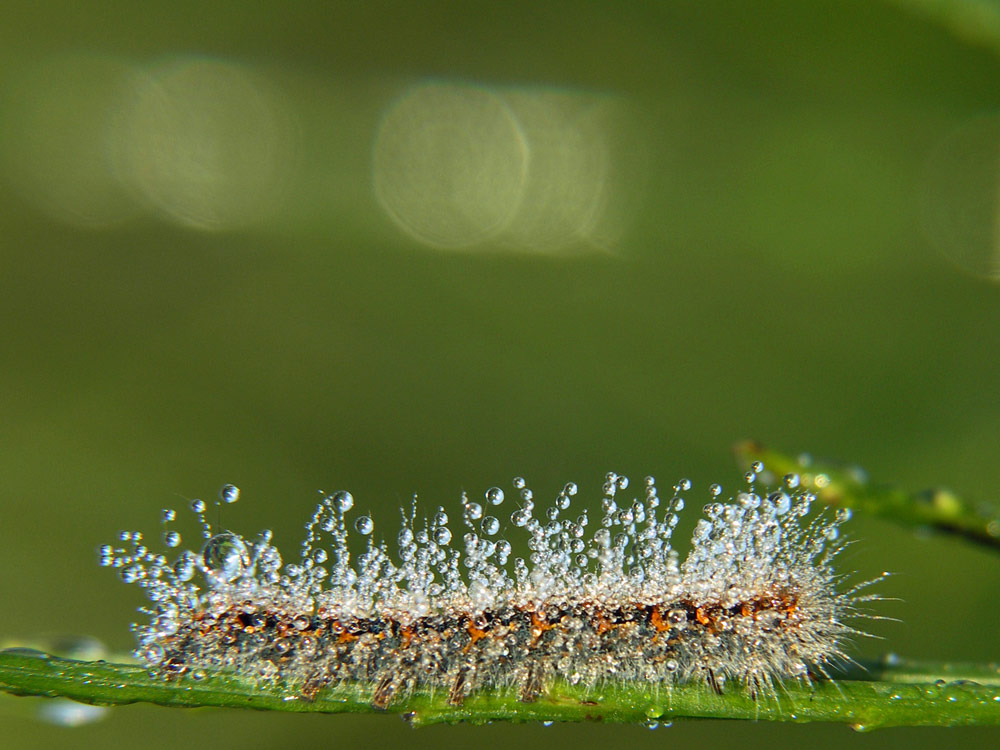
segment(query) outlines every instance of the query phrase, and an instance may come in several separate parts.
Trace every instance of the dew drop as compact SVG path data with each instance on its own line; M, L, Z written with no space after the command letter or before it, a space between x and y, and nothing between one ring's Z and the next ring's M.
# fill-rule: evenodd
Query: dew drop
M789 473L784 476L783 481L785 485L788 489L795 489L799 487L801 481L799 475L794 473Z
M433 531L433 540L439 545L445 545L449 544L452 538L452 532L446 526L440 526Z
M189 581L193 578L195 571L195 561L188 555L184 555L175 562L173 569L177 581L183 583Z
M489 536L495 535L500 530L500 522L496 517L488 516L482 520L482 532Z
M492 505L500 505L504 500L505 495L502 489L494 486L487 490L485 494L485 499ZM517 487L518 481L522 482L522 488L524 479L517 478L519 479L515 479L515 487Z
M225 484L220 490L219 495L220 499L227 504L231 504L238 501L240 494L239 488L231 484Z
M678 483L678 489L681 491L690 491L692 487L692 483L690 479L682 478Z
M168 523L174 521L176 518L176 514L175 510L171 509L163 509L162 514L162 521Z
M150 665L158 665L163 659L166 653L161 645L153 643L140 649L137 654L140 659Z
M712 484L709 488L709 492L712 497L718 497L722 492L722 488L720 484Z
M525 488L526 484L525 479L519 476L514 478L513 483L514 488L520 490Z
M181 535L175 531L169 531L164 533L163 538L166 545L171 548L176 548L181 542Z
M345 513L353 507L354 503L353 495L347 491L338 491L331 496L331 499L334 509L340 513Z
M578 491L578 487L576 483L572 482L568 482L564 487L563 492L568 496L572 497L576 495Z
M361 534L367 536L372 532L374 527L372 519L368 516L360 516L355 520L354 527Z
M239 576L249 564L249 557L246 546L241 537L228 531L214 536L207 541L202 551L202 559L205 567L212 576L224 581L231 581Z
M190 507L194 512L199 514L204 513L206 509L206 504L201 499L196 499L191 502Z

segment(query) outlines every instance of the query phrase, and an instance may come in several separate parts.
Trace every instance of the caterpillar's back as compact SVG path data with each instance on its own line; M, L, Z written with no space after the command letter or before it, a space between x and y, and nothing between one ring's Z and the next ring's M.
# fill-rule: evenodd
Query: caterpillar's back
M395 552L372 540L372 519L362 515L353 522L354 531L368 538L367 549L353 562L349 551L347 515L355 502L347 491L323 497L310 521L300 555L286 564L266 531L253 541L228 531L215 534L205 518L205 503L193 502L206 541L199 551L183 551L174 559L147 549L139 532L121 532L126 546L103 546L101 563L118 568L124 580L142 585L152 603L149 623L137 626L137 656L155 671L166 676L228 670L260 680L282 680L308 698L327 685L351 681L368 687L373 705L384 708L413 689L442 689L455 705L480 688L513 688L525 702L534 700L554 677L589 686L608 681L645 681L666 686L699 679L720 693L728 681L740 682L752 695L773 694L780 680L826 676L828 665L846 659L844 639L862 633L846 623L859 614L857 589L841 590L831 562L842 547L838 530L848 513L805 521L813 496L794 492L799 480L786 476L786 490L762 496L753 491L754 472L731 504L711 502L693 533L692 549L682 564L669 543L690 484L683 479L663 503L650 477L640 498L624 500L629 480L613 473L606 476L599 521L569 512L577 485L568 483L539 518L531 491L517 478L518 499L506 529L498 516L504 492L491 487L480 504L463 495L461 513L464 530L459 550L444 509L418 524L415 509L403 517ZM513 545L499 534L508 529L526 532L529 555L509 563ZM167 527L163 536L169 548L180 545L179 534ZM227 484L220 496L231 503L239 492ZM174 511L163 511L165 524L174 521Z

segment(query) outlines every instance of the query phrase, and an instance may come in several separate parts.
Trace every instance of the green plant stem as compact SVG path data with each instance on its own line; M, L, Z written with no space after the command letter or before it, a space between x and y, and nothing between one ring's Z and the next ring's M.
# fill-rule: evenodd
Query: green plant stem
M976 506L943 489L914 493L890 486L871 484L861 470L811 460L802 460L761 446L753 441L735 445L736 458L747 468L754 460L763 462L765 469L779 479L785 474L797 474L800 478L800 487L814 493L820 501L831 506L847 508L882 517L910 527L938 530L993 549L1000 549L1000 510L985 504Z
M990 49L994 53L1000 53L1000 8L994 0L888 0L893 4L904 10L938 24L947 30L963 42L978 44Z
M681 718L717 718L804 722L817 721L842 722L859 729L906 725L1000 725L1000 672L995 665L953 665L895 660L853 668L836 680L807 684L791 683L779 688L777 697L762 697L755 701L739 686L719 696L699 682L664 689L641 683L586 688L557 681L534 703L522 703L512 691L482 691L469 697L462 706L448 706L446 694L416 691L392 705L389 712L404 714L414 725L461 722L542 721L668 722ZM380 713L369 703L369 688L348 683L325 689L313 700L306 700L291 686L257 682L222 672L196 680L188 676L172 682L153 677L141 666L69 660L17 649L0 653L0 689L18 695L63 697L103 706L147 702L165 706L246 708L281 711L339 713Z

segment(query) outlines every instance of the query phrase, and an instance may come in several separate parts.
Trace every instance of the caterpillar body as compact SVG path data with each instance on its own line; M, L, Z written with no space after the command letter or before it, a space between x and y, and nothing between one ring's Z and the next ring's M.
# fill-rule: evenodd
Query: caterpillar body
M352 528L366 539L366 549L352 561L347 518L355 500L347 491L324 496L310 520L297 561L285 563L267 530L252 540L229 531L215 532L205 518L205 502L191 504L201 521L204 545L171 558L146 547L140 532L121 532L122 545L104 545L100 563L118 569L124 581L141 585L150 601L148 623L133 626L138 642L135 656L164 678L227 670L259 681L280 681L307 700L334 683L352 682L366 687L373 707L386 708L416 689L442 690L454 706L479 689L514 689L522 701L535 701L556 677L580 685L641 681L665 686L700 680L720 694L733 681L755 697L773 695L783 681L827 678L829 666L847 660L846 640L865 633L847 622L865 615L860 604L879 597L859 594L872 580L844 590L831 562L844 545L838 528L850 515L845 510L806 519L813 496L796 490L799 479L789 474L781 491L758 495L751 471L747 488L727 504L715 501L721 490L714 484L683 564L670 542L691 483L683 479L663 502L653 479L648 477L640 497L627 497L628 478L611 472L604 483L601 516L591 533L588 513L569 513L577 485L568 483L539 518L532 491L516 478L517 500L507 529L526 532L529 555L510 559L514 551L495 512L506 501L502 489L490 488L481 504L462 494L462 548L456 547L445 509L418 523L415 506L403 516L395 553L372 537L373 523L367 515L356 518ZM166 546L176 549L181 537L169 527L176 513L164 510ZM227 484L221 499L235 501L239 490Z

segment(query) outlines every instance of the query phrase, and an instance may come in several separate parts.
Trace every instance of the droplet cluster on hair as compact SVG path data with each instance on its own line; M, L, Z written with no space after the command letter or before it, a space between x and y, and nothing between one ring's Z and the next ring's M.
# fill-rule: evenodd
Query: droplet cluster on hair
M443 507L424 520L415 505L404 511L394 545L375 540L371 517L351 514L355 499L345 490L324 496L307 524L302 546L286 562L267 530L253 538L211 528L203 501L192 502L204 540L199 549L173 552L181 543L174 510L163 511L163 542L170 554L150 550L140 532L121 532L120 544L101 547L101 564L117 568L123 580L141 586L151 603L141 609L149 621L133 626L138 643L135 655L158 675L197 678L223 669L262 682L278 681L306 700L327 686L348 682L365 687L373 705L385 709L415 690L440 690L456 705L481 688L514 690L524 702L536 700L555 679L586 685L639 681L665 686L698 680L719 693L735 682L752 695L773 695L781 681L826 677L829 665L846 659L845 640L862 633L846 623L861 614L859 588L842 591L831 561L843 546L838 530L848 513L808 515L813 498L789 475L780 491L757 494L754 485L760 465L747 475L747 487L728 504L717 501L722 489L713 484L683 563L670 542L691 483L682 479L663 500L651 476L635 494L624 475L607 474L596 519L572 508L578 485L569 482L541 512L522 478L515 479L513 499L494 486L475 499L463 494L457 524ZM354 559L349 542L355 533L365 537L366 548ZM220 502L236 502L240 490L228 484L220 492Z

